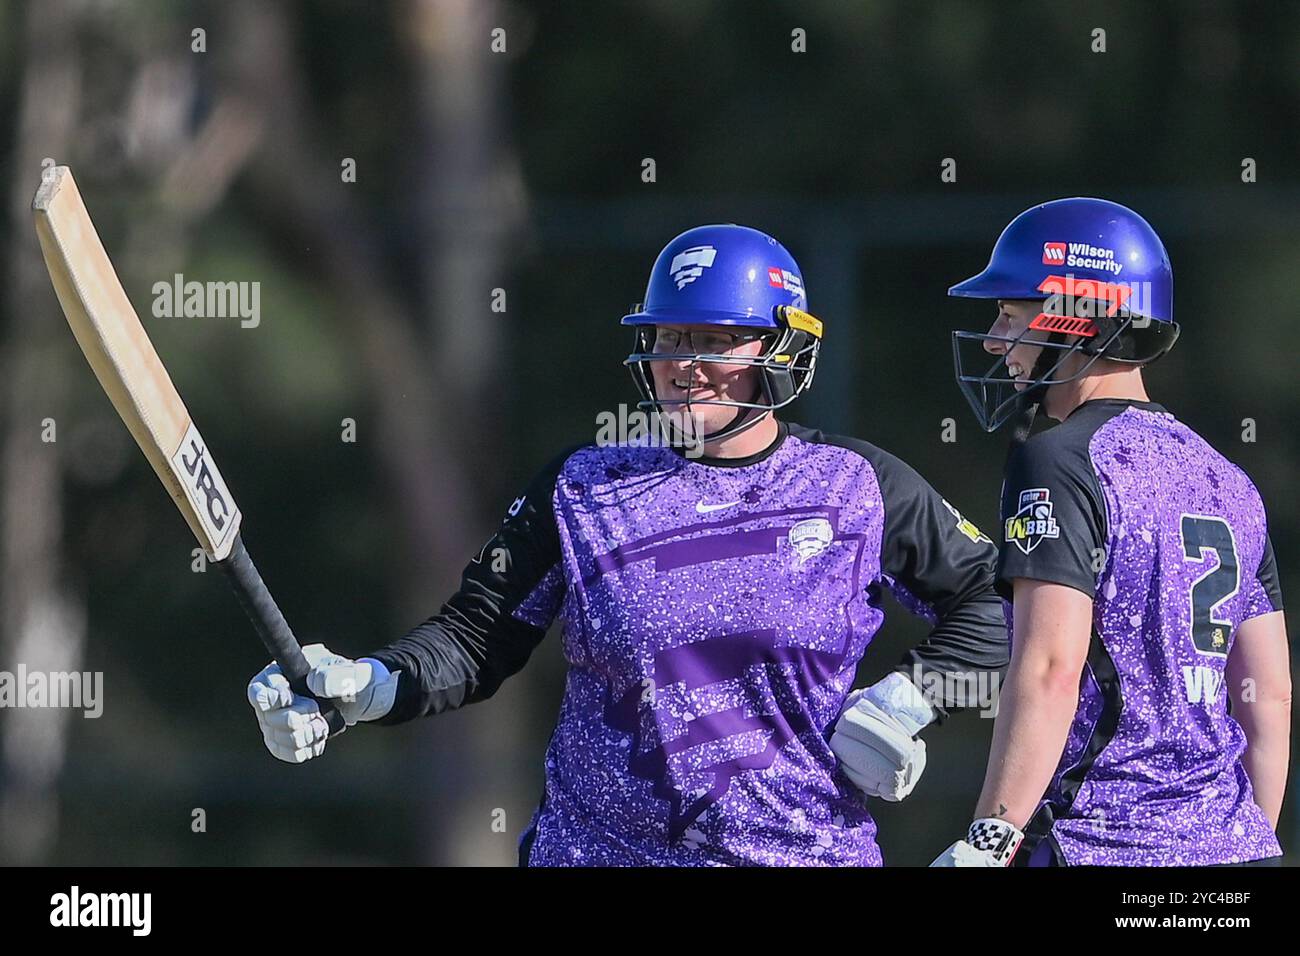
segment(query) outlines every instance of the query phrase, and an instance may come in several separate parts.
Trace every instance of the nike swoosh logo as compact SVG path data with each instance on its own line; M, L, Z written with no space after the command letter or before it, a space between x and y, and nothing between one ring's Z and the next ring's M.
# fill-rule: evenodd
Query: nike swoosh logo
M698 514L705 514L721 510L732 507L741 503L740 500L727 503L714 505L708 505L701 501L696 503L696 510Z

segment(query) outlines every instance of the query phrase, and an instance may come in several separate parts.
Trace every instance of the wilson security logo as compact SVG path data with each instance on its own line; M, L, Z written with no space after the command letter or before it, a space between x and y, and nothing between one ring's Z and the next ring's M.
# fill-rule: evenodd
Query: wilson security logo
M1109 272L1117 276L1123 271L1123 264L1118 259L1113 249L1104 247L1097 247L1086 243L1066 242L1044 242L1042 264L1053 266L1065 266Z
M1042 260L1043 264L1057 266L1065 264L1067 244L1062 242L1045 242L1043 248L1043 255Z
M799 299L805 295L801 277L791 271L777 267L768 267L767 272L769 285L791 293Z
M1059 538L1059 526L1053 515L1053 506L1048 488L1035 488L1020 491L1017 512L1005 520L1004 537L1006 542L1015 544L1023 553L1028 554L1044 540Z
M709 268L714 264L717 252L716 248L711 246L695 246L682 251L673 258L670 267L670 274L678 290L700 277L704 269Z

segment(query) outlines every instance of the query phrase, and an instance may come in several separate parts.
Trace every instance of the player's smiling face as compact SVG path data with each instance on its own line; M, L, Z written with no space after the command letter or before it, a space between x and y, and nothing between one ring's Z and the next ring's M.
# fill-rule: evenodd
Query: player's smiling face
M1032 343L1046 340L1049 333L1036 330L1026 332L1030 324L1042 310L1042 303L1036 300L997 300L998 314L988 334L1010 339L1024 338L1015 344L1006 341L988 340L984 342L984 349L994 355L1005 355L1009 377L1015 382L1016 391L1023 391L1032 381L1031 375L1042 348Z
M1013 380L1015 391L1022 392L1032 384L1034 367L1043 349L1037 342L1047 341L1051 333L1039 329L1030 330L1029 325L1043 309L1043 303L1037 300L998 300L998 316L990 330L991 335L1019 341L1015 342L988 340L984 342L984 349L992 354L1005 356L1008 376ZM1048 365L1055 368L1048 377L1060 383L1048 387L1043 399L1043 409L1051 419L1063 420L1080 402L1081 386L1076 377L1088 367L1089 357L1077 351L1068 353L1053 348ZM1077 337L1067 336L1064 344L1071 344L1078 341Z
M675 360L650 362L656 397L665 402L691 402L689 406L670 406L670 412L689 408L699 433L705 435L719 431L732 423L738 413L736 407L699 403L721 401L754 402L759 400L759 369L751 365L720 362L691 362L692 354L716 354L752 358L764 352L764 342L756 336L759 330L746 328L690 325L656 325L654 354L679 356Z

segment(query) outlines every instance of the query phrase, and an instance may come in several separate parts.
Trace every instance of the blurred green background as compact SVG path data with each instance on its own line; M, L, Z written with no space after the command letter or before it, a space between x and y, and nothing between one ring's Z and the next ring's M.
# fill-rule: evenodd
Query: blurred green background
M106 704L98 721L65 711L0 711L0 862L76 864L397 863L510 864L541 788L542 754L558 709L564 667L553 635L490 703L395 729L356 727L308 767L280 765L265 752L243 693L265 657L218 572L193 573L190 536L96 384L65 325L41 263L28 209L45 158L70 164L120 274L245 514L246 542L298 635L352 655L375 649L437 609L523 484L564 445L593 438L597 413L637 398L622 362L631 341L617 320L641 295L654 255L676 233L703 222L737 221L775 234L796 256L827 337L816 385L790 418L875 442L908 460L981 527L994 527L1005 436L980 434L952 380L949 330L987 326L991 306L946 299L946 287L982 268L999 229L1028 204L1067 195L1099 195L1136 207L1164 236L1175 266L1182 340L1148 377L1151 393L1250 473L1264 495L1286 593L1300 593L1294 279L1300 254L1296 124L1300 109L1300 5L1275 3L647 2L445 0L185 3L43 0L0 4L0 166L8 197L0 250L0 668L102 670ZM967 714L928 734L931 769L907 802L877 808L887 863L924 865L965 826L981 783L992 722ZM230 318L152 318L152 287L174 277L259 283L262 322L251 329ZM881 675L924 629L896 608L862 665L863 679ZM1289 800L1280 837L1293 848L1300 828ZM943 159L956 160L956 182L940 181ZM792 30L806 30L806 53L792 52ZM1256 161L1257 182L1242 182L1244 159ZM958 441L940 440L949 417Z

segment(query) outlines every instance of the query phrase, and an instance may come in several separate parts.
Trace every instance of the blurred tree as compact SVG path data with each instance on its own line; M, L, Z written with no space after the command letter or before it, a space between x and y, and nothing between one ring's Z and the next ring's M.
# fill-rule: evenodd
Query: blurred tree
M63 552L62 466L58 444L43 441L47 421L52 420L56 436L68 437L71 428L57 370L63 360L57 344L67 332L57 313L31 223L30 206L44 158L64 156L80 121L82 75L74 37L81 5L52 0L39 16L29 16L23 25L25 47L40 54L24 60L16 146L16 166L26 174L13 177L9 198L9 257L4 305L9 317L3 352L4 425L0 502L3 524L0 557L0 667L21 661L31 673L82 670L86 626L83 590L68 571ZM48 709L12 709L0 725L0 860L23 865L45 861L58 835L59 797L57 787L65 756L72 710Z

